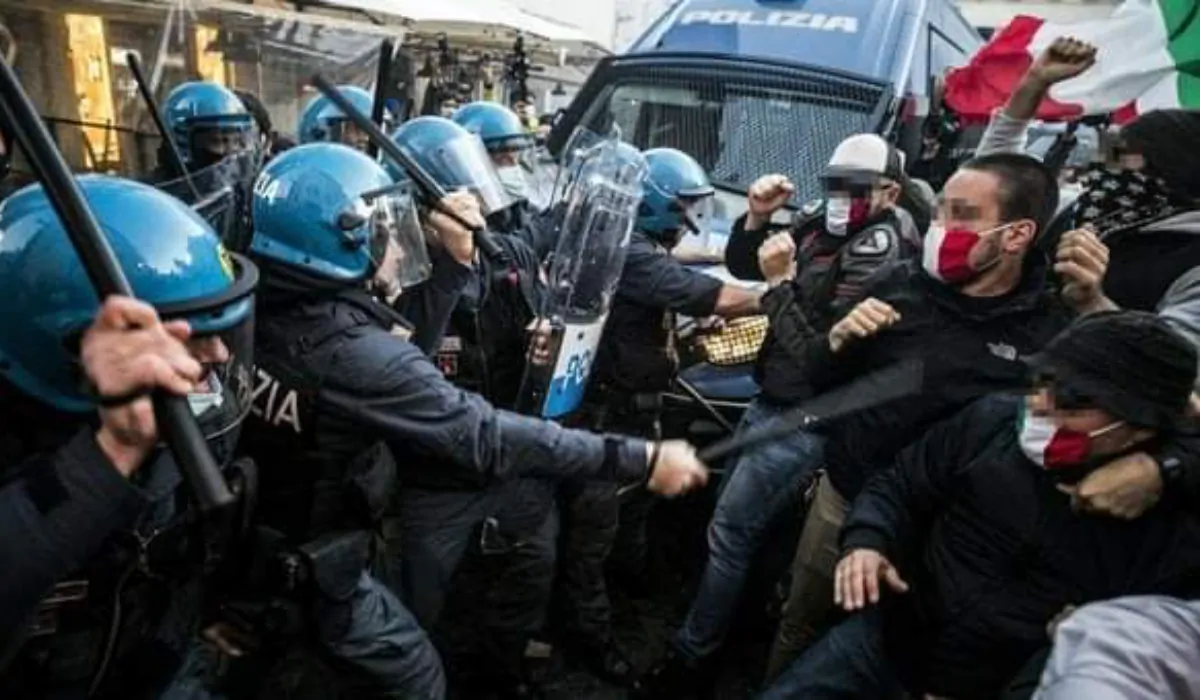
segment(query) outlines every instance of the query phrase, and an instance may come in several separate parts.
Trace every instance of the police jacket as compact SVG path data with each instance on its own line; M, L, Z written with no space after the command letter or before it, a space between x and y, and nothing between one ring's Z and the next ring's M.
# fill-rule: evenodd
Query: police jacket
M477 275L471 267L460 263L443 249L437 249L433 255L433 266L430 278L405 291L395 300L394 309L407 321L412 330L410 341L424 353L431 355L438 351L454 310L463 292Z
M554 250L557 243L556 216L561 213L561 207L540 211L526 200L520 200L509 207L488 217L488 228L503 235L508 236L519 240L531 249L539 262L546 260Z
M647 478L644 442L563 429L556 424L497 410L479 396L453 386L426 355L403 338L404 319L364 291L348 291L307 296L270 289L260 296L256 334L256 380L252 413L243 431L242 444L260 463L260 514L297 538L321 528L311 522L315 487L335 489L342 480L359 478L346 473L351 462L381 441L394 453L402 484L456 477L499 479L517 476L601 478L631 483Z
M5 429L0 436L0 457L7 466L0 473L0 559L4 573L0 578L0 697L38 697L64 692L82 697L96 676L102 655L110 655L99 696L112 689L115 697L157 693L167 683L195 629L199 611L194 587L188 586L201 572L186 547L186 529L176 497L182 478L169 456L159 453L127 479L111 464L94 440L96 427L7 394L2 410ZM121 614L117 616L114 602L120 600Z
M772 289L763 296L762 305L771 323L756 363L755 377L761 388L762 399L778 404L793 404L812 395L804 363L809 345L822 343L834 321L850 310L861 297L863 286L869 278L884 266L917 256L921 246L920 236L907 211L897 208L888 209L857 232L848 236L833 236L825 230L823 208L810 207L791 229L797 245L797 277ZM772 230L744 231L745 216L735 223L730 249L725 252L732 272L740 277L751 272L748 268L752 261L756 278L762 279L757 260L758 249Z
M667 390L678 369L678 356L674 345L675 313L704 318L713 313L723 284L716 278L689 268L674 259L666 248L640 232L633 232L628 246L622 272L602 338L596 365L596 379L592 385L600 390L614 390L624 395Z
M987 393L1024 387L1028 371L1020 358L1039 350L1075 317L1057 295L1045 289L1046 262L1041 256L1030 254L1019 286L1008 294L993 298L969 297L927 275L916 260L889 268L863 292L892 305L901 316L900 322L870 338L852 341L836 354L831 352L827 341L813 344L809 356L810 380L818 393L893 363L912 358L924 360L923 386L918 394L850 415L827 426L826 467L831 482L848 500L856 496L869 472L886 464L894 453L920 435L923 430Z
M906 594L884 593L886 639L893 666L905 675L910 691L959 698L995 698L1032 654L1046 645L1046 624L1066 607L1125 595L1156 594L1193 597L1200 581L1200 520L1167 500L1133 521L1073 513L1070 499L1057 490L1054 476L1025 457L1018 442L1018 397L989 397L937 426L896 458L894 467L875 476L852 506L842 533L842 550L868 548L885 554L911 588Z
M542 295L539 264L534 252L518 238L497 235L496 242L506 255L508 261L494 261L481 256L474 277L459 296L450 318L449 327L436 356L436 362L448 379L461 388L477 393L499 408L512 408L516 401L525 367L529 334L526 329L538 312Z

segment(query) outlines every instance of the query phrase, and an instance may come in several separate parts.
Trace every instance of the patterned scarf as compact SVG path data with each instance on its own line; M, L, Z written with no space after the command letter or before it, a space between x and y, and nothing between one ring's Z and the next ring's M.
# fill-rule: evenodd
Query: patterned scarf
M1183 210L1173 202L1170 190L1161 178L1149 176L1141 172L1127 169L1110 169L1101 164L1093 164L1079 180L1084 189L1078 200L1077 225L1091 225L1100 235L1160 220Z

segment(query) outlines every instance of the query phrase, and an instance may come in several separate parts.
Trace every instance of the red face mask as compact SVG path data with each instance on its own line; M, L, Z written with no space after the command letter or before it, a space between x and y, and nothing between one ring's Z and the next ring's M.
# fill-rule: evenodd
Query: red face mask
M948 284L956 285L969 281L985 270L1000 262L1000 255L986 262L979 267L972 267L970 260L970 253L986 236L1007 228L1006 224L981 232L976 232L969 229L946 229L934 222L930 227L924 240L923 251L923 267L929 275Z

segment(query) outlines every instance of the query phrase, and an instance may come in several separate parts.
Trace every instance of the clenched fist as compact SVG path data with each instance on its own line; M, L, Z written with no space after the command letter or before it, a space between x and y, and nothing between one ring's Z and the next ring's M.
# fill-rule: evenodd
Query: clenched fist
M1029 77L1047 87L1078 76L1093 66L1096 61L1097 47L1070 37L1059 37L1046 49L1042 52L1028 71Z
M901 319L900 314L889 304L874 298L868 298L859 304L831 329L829 337L830 350L838 353L846 343L856 338L868 338L893 325Z
M1109 248L1089 229L1076 229L1062 235L1056 253L1055 272L1061 276L1064 283L1062 294L1064 300L1080 313L1088 313L1102 308L1105 300L1102 287L1109 260Z
M760 269L769 285L773 287L795 278L797 272L796 251L795 241L790 231L785 231L775 234L768 238L759 249L758 256Z
M80 356L85 372L105 406L100 409L101 426L96 435L97 443L116 468L128 477L157 443L158 435L149 393L161 388L177 395L187 395L202 377L203 367L191 354L186 344L190 336L188 323L180 321L161 323L153 307L130 298L114 296L105 301L96 319L81 339Z
M746 230L757 230L768 224L772 215L786 204L796 190L795 186L786 176L776 174L761 177L752 184L748 191L748 209L746 225Z
M684 441L673 440L661 443L657 463L649 465L652 471L647 484L648 490L659 495L670 497L678 496L693 489L702 487L707 483L708 473L706 468L699 460L693 448Z

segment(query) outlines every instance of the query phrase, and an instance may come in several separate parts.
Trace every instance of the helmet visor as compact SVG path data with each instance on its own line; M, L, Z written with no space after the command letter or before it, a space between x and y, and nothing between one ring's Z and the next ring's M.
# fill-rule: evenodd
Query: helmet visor
M205 154L210 162L215 162L232 155L253 150L256 142L254 129L243 125L197 125L191 131L190 145L193 154Z
M353 122L348 119L338 119L330 122L329 131L331 141L349 146L361 152L367 152L370 144L370 137Z
M367 203L371 236L370 251L375 273L373 281L376 288L385 298L391 299L405 288L420 283L429 277L432 269L411 187L405 183L377 193L368 193Z
M448 191L466 189L476 196L480 203L482 211L485 216L510 207L514 202L513 198L507 193L497 174L491 158L480 140L473 135L467 134L453 138L432 152L424 154L434 170L433 174L438 183Z

